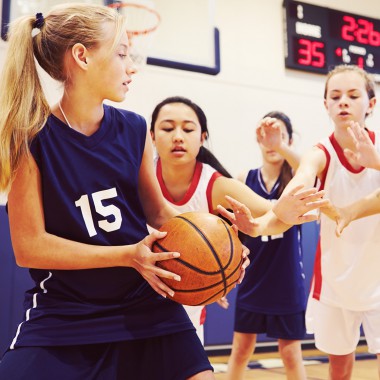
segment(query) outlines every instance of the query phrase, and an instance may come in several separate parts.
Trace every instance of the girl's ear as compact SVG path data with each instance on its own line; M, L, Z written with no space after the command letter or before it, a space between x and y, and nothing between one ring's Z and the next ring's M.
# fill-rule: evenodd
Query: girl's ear
M206 132L202 132L201 135L201 144L203 145L204 142L207 138L208 137L208 133Z
M153 143L155 140L155 138L154 131L150 131L150 133Z
M367 116L371 115L376 104L376 97L372 97L369 101L369 105L368 109L366 113L366 117Z
M80 67L85 70L87 70L87 66L88 62L87 63L88 55L88 51L84 45L80 43L76 43L72 48L71 50L72 56L74 60L78 65Z

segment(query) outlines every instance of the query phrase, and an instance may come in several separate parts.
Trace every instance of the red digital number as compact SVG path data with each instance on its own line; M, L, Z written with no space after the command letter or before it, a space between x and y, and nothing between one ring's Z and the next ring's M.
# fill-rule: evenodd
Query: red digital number
M362 44L368 44L369 42L369 35L373 29L373 23L371 23L366 20L362 19L358 19L358 28L356 38L357 42L361 43Z
M353 17L349 16L345 15L347 16L343 16L343 21L347 22L348 24L349 25L344 25L341 30L341 34L343 39L349 41L354 41L355 39L354 33L357 26L355 19Z
M317 41L312 41L305 39L298 40L300 47L298 50L299 57L298 59L298 63L305 66L311 66L320 68L324 67L325 63L325 55L323 51L325 45L321 42Z
M380 46L380 32L374 30L374 24L367 20L360 18L356 22L355 18L347 15L343 16L343 21L347 23L342 26L341 33L342 38L347 41L356 41L361 44L375 46Z
M380 46L380 33L378 31L372 30L369 35L369 44L373 46Z

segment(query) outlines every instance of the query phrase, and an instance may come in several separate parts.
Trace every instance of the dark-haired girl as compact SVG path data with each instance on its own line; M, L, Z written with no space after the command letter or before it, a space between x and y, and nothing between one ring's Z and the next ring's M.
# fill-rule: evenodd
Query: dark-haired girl
M243 242L250 249L252 265L248 267L244 282L238 288L236 303L233 344L228 370L228 379L235 380L243 379L245 369L256 345L257 334L264 333L269 337L277 339L281 357L283 361L288 379L306 379L303 363L300 340L305 336L305 318L306 296L302 263L302 251L299 226L294 226L285 232L276 235L253 237L243 235ZM270 201L278 200L299 164L299 157L291 147L293 139L293 129L289 117L283 113L275 111L267 114L259 123L256 133L263 160L262 166L242 174L239 179L260 196Z
M227 195L246 205L256 220L251 223L255 225L254 231L256 235L281 233L291 226L282 223L271 213L272 203L268 200L252 191L248 186L233 178L209 150L202 145L208 137L207 119L202 109L190 99L178 96L174 96L164 100L157 105L152 114L151 127L151 132L158 156L156 160L156 174L166 200L180 212L200 211L218 214L218 204L229 209L231 205L225 195ZM280 202L284 208L285 213L296 211L297 216L305 213L303 195L285 198ZM201 306L185 307L200 336L203 341L203 325L205 318L205 309ZM227 307L226 300L222 300L221 306ZM299 223L300 219L296 216L293 223ZM268 132L266 139L271 136ZM313 203L312 208L318 207Z

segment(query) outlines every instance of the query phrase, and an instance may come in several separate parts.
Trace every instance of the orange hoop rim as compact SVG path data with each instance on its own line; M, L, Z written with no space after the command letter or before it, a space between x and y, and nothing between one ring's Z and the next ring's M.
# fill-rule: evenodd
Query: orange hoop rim
M110 7L116 9L127 7L137 8L139 9L143 9L154 15L157 18L156 23L153 27L141 30L127 30L128 35L133 36L143 35L148 34L156 30L158 27L161 21L161 17L159 13L155 10L146 6L141 4L129 3L117 2L119 3L112 3L107 5Z

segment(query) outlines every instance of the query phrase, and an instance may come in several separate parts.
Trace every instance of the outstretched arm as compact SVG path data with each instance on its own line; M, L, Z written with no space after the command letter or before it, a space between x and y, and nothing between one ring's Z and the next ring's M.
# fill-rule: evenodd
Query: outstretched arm
M274 150L279 154L287 161L294 171L298 168L300 161L300 157L291 147L288 143L283 140L282 135L281 127L278 119L270 117L265 117L260 121L256 130L257 141L268 149Z
M254 219L249 209L242 203L233 198L226 196L226 200L229 202L232 213L219 204L218 211L242 232L253 237L261 235L272 235L279 234L285 231L295 224L299 224L316 220L317 216L315 214L305 215L308 212L322 206L326 205L328 201L322 199L323 192L319 192L315 189L311 189L300 191L302 186L298 186L282 196L278 203L284 203L277 212L279 212L283 218L288 220L292 223L285 223L280 220L272 209L262 216Z
M360 199L353 203L349 205L342 208L329 204L321 210L333 220L337 221L336 222L336 235L340 236L345 228L353 221L358 219L380 213L380 189L378 189L373 192L365 197Z

